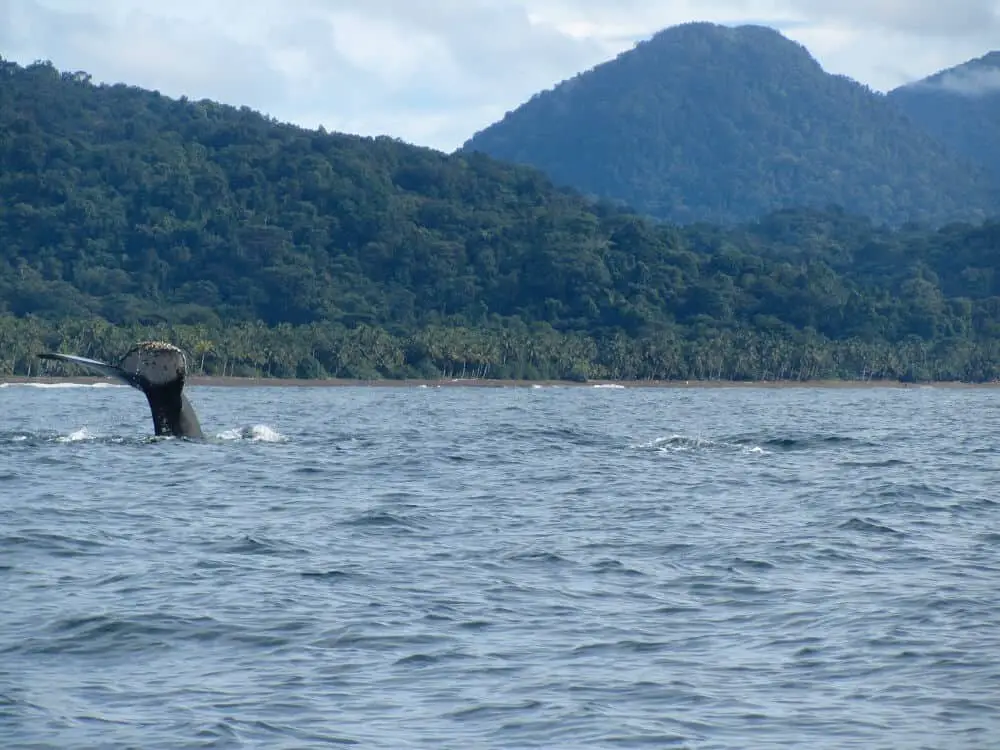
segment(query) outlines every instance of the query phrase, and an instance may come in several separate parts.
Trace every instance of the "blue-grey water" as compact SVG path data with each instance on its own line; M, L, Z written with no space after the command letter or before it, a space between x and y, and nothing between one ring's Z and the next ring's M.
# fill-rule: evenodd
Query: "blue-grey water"
M127 388L5 386L0 391L0 746L14 748L505 748L996 748L1000 738L1000 389L301 388L190 388L208 440L154 440L143 395Z

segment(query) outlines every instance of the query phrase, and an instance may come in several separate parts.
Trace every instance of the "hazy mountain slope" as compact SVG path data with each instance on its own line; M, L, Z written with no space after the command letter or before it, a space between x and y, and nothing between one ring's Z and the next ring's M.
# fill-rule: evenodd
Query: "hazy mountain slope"
M897 88L888 94L889 100L904 111L912 120L957 153L964 155L985 169L1000 184L1000 51L994 51L982 57L938 73L920 81Z
M878 94L845 77L827 74L803 47L768 28L753 26L732 28L698 22L670 28L614 59L540 94L469 140L462 149L539 167L556 181L592 194L623 201L643 213L680 222L699 220L726 221L747 219L781 207L839 205L877 220L938 222L959 218L977 218L992 210L985 176L953 156Z

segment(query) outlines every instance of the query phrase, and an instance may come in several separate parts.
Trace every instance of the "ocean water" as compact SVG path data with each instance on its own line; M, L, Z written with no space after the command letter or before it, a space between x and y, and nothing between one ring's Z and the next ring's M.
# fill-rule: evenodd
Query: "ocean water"
M640 748L996 748L1000 735L1000 389L649 388L190 388L207 440L154 439L143 395L129 388L7 386L0 388L0 742L3 748Z

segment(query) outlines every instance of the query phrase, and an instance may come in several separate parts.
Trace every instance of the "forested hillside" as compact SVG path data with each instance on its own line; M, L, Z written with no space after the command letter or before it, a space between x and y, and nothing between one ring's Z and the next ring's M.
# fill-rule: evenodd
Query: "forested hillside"
M997 185L986 172L942 146L883 96L845 77L827 74L805 48L766 27L693 23L669 28L615 58L537 95L467 141L462 150L538 167L558 182L600 197L621 201L642 213L679 223L746 221L776 209L803 206L821 209L833 204L895 225L913 221L934 225L953 220L977 220L995 213Z
M662 225L553 187L541 173L472 154L448 156L395 141L330 134L281 125L250 111L204 102L176 101L128 86L93 86L83 73L60 73L49 65L0 65L0 372L38 372L37 351L54 348L112 360L140 337L168 338L189 350L195 372L310 377L472 376L534 378L886 378L988 380L1000 376L996 336L1000 322L1000 223L952 225L938 231L886 228L840 211L785 211L736 227Z
M888 94L889 101L898 107L936 139L985 169L1000 184L1000 50L940 72L919 81L895 89Z

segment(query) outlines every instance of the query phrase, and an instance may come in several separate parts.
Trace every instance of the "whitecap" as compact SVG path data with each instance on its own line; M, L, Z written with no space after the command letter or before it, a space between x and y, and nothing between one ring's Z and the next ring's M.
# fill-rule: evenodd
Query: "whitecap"
M764 455L768 452L759 445L747 445L725 441L718 441L698 436L692 437L679 434L673 434L665 437L660 437L641 443L634 444L632 448L644 450L653 450L664 453L684 452L702 449L717 449L735 451L750 454Z
M288 439L276 430L266 425L254 425L249 427L235 428L221 432L216 437L221 440L249 440L255 442L284 442Z
M54 383L32 382L4 382L0 384L0 388L15 387L25 387L47 389L88 388L127 388L127 385L108 382L82 383L64 383L60 382Z
M87 427L83 427L65 436L61 436L55 439L58 442L66 443L73 442L77 442L94 439L96 436L89 431Z

